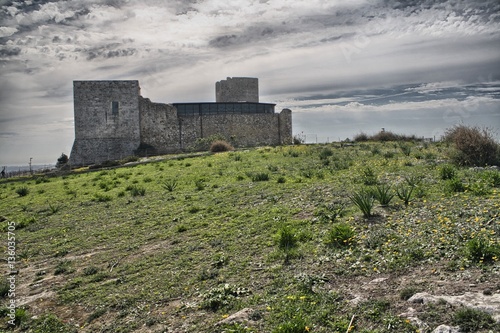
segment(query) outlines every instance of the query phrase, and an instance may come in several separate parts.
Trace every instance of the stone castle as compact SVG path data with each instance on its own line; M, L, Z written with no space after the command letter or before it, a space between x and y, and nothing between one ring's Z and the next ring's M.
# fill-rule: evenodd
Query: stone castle
M74 98L75 139L69 160L73 166L96 164L106 161L122 159L128 156L144 154L165 154L185 151L193 148L200 139L216 136L223 137L237 147L245 147L263 145L279 145L292 143L292 117L290 109L284 109L279 113L275 113L275 104L259 103L258 78L234 78L216 82L216 102L194 103L175 103L171 104L155 103L140 95L139 82L134 80L116 81L73 81Z

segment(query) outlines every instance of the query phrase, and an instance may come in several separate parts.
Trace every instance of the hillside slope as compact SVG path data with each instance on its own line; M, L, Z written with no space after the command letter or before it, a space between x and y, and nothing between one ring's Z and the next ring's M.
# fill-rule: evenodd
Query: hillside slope
M9 222L15 224L17 325L15 331L30 332L345 332L351 327L351 332L430 332L442 323L468 330L464 323L479 321L469 332L495 331L500 327L482 312L464 312L465 307L447 302L411 303L409 297L420 292L448 296L470 293L495 297L500 293L499 171L494 169L458 169L446 163L445 144L366 143L345 147L338 144L264 148L189 158L177 157L149 163L91 172L77 172L60 177L37 177L14 181L10 179L1 181L0 210L3 231L7 234ZM386 206L371 198L377 189L392 198ZM2 285L3 314L8 315L8 285ZM351 200L357 193L362 205L374 205L365 215ZM243 309L236 324L227 317ZM494 307L488 310L495 316L500 314ZM8 328L8 316L0 324Z

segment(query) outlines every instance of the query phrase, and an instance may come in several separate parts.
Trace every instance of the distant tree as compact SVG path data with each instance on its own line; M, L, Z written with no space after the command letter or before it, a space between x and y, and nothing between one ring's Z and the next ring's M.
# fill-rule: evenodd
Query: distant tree
M60 157L57 160L56 167L58 168L62 168L68 163L69 159L69 158L66 154L62 153Z

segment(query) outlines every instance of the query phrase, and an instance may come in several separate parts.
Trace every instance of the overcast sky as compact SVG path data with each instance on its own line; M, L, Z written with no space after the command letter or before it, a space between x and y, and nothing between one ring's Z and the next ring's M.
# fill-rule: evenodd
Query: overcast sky
M481 1L435 1L315 0L294 1L278 0L242 0L226 1L204 0L84 0L52 1L48 0L14 1L0 0L0 165L27 164L31 156L35 164L54 163L62 152L69 155L74 138L72 80L139 80L142 95L156 102L215 101L215 82L230 76L259 77L261 102L278 103L277 109L290 108L293 113L293 132L305 134L308 141L340 140L360 132L375 133L383 127L391 131L428 137L439 137L445 129L457 123L493 127L500 131L500 4L499 0Z

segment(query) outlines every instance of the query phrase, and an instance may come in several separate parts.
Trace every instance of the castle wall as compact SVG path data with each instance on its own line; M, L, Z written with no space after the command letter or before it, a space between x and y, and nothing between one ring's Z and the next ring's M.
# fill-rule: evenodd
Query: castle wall
M291 110L285 109L279 113L271 113L274 109L274 104L265 104L273 106L269 113L264 113L264 104L254 110L261 113L229 113L237 109L227 111L225 106L218 113L198 115L185 113L179 114L173 105L153 102L140 96L140 89L138 81L74 81L75 140L70 157L70 162L73 166L95 164L110 160L119 160L131 155L144 154L150 155L170 153L190 149L197 146L197 140L216 135L222 135L237 147L288 144L292 144L292 125ZM229 78L216 83L217 101L235 103L242 101L258 103L258 80L251 78Z
M140 97L140 118L141 140L141 150L146 150L141 153L150 154L163 154L175 152L181 150L181 141L179 127L179 120L176 108L171 105L162 103L152 103L149 99Z
M222 80L216 83L216 102L253 102L258 103L259 101L258 78L251 78L237 77L233 78L229 77L225 80Z
M74 81L74 105L75 129L75 140L71 154L70 160L73 165L79 165L95 163L100 163L106 160L114 160L133 154L140 144L139 100L140 90L138 81Z
M206 138L218 134L223 136L237 147L287 144L292 142L291 121L291 111L286 109L280 113L266 114L222 114L202 116L191 116L181 117L181 136L184 149L194 146L197 140L201 138Z

